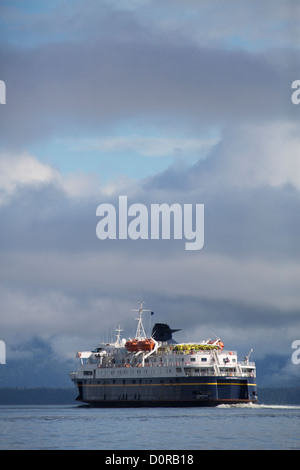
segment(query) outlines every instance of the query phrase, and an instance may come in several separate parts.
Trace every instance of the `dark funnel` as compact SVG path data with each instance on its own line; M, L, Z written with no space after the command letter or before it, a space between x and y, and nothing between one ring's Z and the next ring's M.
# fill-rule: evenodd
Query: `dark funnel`
M156 323L153 328L152 331L152 338L157 341L162 341L160 342L168 341L172 339L172 333L179 331L181 330L179 329L172 329L168 326L170 325L164 324Z

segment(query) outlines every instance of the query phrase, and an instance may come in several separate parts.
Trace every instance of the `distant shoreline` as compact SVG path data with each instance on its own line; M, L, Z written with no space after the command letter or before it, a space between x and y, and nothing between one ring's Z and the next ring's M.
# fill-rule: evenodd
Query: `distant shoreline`
M77 390L74 388L48 388L44 387L30 388L16 388L4 387L0 389L0 405L42 405L79 404L76 402ZM291 388L259 388L259 403L269 405L300 405L300 387L295 387Z

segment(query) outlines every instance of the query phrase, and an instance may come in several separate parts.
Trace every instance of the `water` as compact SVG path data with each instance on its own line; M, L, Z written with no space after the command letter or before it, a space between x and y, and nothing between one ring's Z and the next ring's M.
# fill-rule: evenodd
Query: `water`
M231 406L225 405L214 408L181 408L101 409L69 405L25 406L0 406L0 449L15 450L90 450L98 449L107 450L187 450L240 449L244 450L257 449L300 449L300 406L241 405Z

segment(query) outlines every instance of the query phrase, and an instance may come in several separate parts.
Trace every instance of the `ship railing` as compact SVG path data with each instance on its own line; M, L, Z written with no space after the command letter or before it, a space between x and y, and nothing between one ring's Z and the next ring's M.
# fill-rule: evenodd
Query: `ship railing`
M204 376L202 377L211 376L217 376L244 377L251 377L255 376L255 368L251 370L246 370L238 368L227 368L227 370L223 370L223 367L221 366L216 370L210 367L206 369L202 369L196 366L195 369L190 367L186 364L175 363L177 364L168 364L169 367L178 367L184 371L185 375L190 376ZM126 364L122 365L118 364L102 365L98 365L98 368L103 369L111 368L116 369L125 369L123 368L137 369L141 367L140 363L135 364ZM143 368L158 368L166 365L165 364L157 363L147 363Z
M190 355L201 354L205 355L210 354L213 352L217 354L218 355L225 354L230 356L235 355L233 356L237 356L237 351L232 350L210 349L205 350L205 349L202 350L198 349L200 350L186 349L188 350L173 351L175 350L165 353L164 354L164 355L169 356L181 356Z
M155 363L151 362L146 363L142 366L142 363L138 362L136 363L114 364L110 363L104 364L98 364L97 368L125 368L132 367L136 368L137 367L158 367L167 366L169 367L180 366L182 367L191 366L194 368L199 368L199 365L196 365L196 363L184 362L185 363L177 362L171 362L165 363L159 362ZM255 364L254 362L250 363L238 362L237 365L241 365L245 367L254 368L255 368ZM220 368L224 367L223 363L218 365ZM210 362L206 365L211 366ZM200 365L200 371L202 367ZM235 367L235 365L232 366ZM189 369L192 370L194 369Z
M184 367L184 372L186 376L207 376L240 377L255 377L255 369L251 369L245 370L239 368L231 367L225 368L221 366L217 368L213 367L214 368L207 368L205 369L197 368Z

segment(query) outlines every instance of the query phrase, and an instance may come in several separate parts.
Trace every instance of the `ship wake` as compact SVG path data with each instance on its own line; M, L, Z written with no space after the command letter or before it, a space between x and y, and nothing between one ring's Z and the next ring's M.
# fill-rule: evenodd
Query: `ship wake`
M300 405L286 405L266 404L247 403L243 404L221 404L216 407L224 409L228 408L249 409L259 410L262 409L283 409L281 410L290 409L300 409Z

